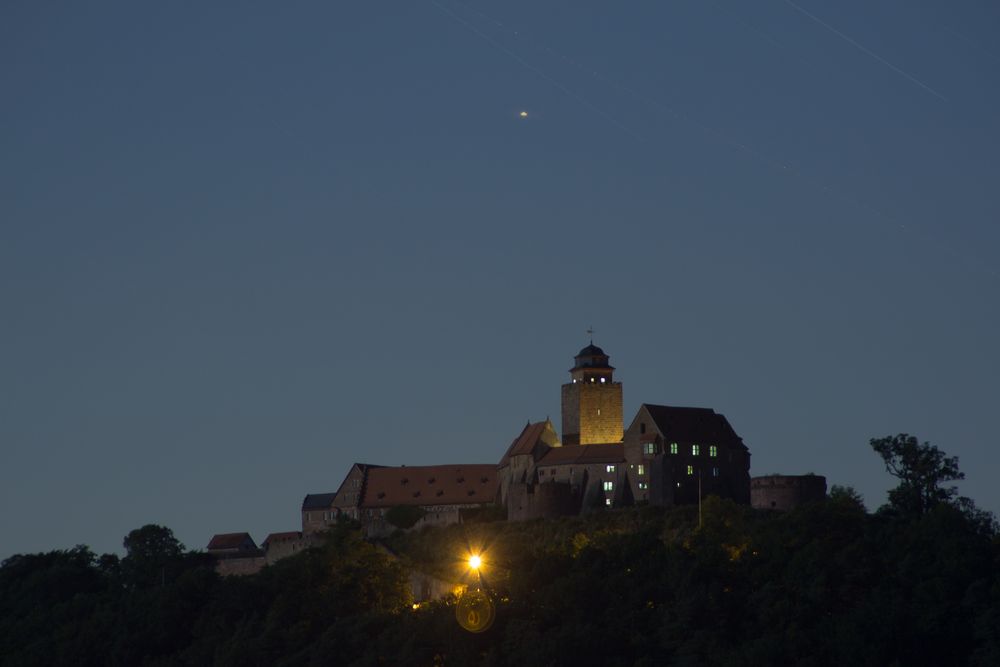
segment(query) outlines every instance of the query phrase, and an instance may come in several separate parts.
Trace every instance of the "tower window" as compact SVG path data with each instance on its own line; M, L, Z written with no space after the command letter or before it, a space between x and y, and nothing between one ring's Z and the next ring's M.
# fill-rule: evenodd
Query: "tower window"
M712 444L709 448L709 453L710 457L717 457L718 453L717 446L713 445Z
M607 506L611 506L612 502L610 498L606 498L606 504Z
M645 466L639 463L637 471L639 475L644 475L645 473Z
M615 465L610 464L606 466L606 472L613 473L616 469Z
M656 442L649 442L643 444L643 450L644 454L653 455L657 453L656 448Z
M717 467L713 467L712 472L713 477L718 477L719 475L719 468Z
M646 482L639 482L637 487L641 490L647 490L648 488L648 483Z
M603 489L606 491L613 491L614 483L611 481L604 481L603 484Z
M694 469L692 465L688 465L687 468L687 475L689 475L689 476L694 474Z
M597 415L600 416L601 414L601 410L599 407L597 410Z
M670 444L670 453L673 454L678 454L678 449L679 451L678 444L675 442Z

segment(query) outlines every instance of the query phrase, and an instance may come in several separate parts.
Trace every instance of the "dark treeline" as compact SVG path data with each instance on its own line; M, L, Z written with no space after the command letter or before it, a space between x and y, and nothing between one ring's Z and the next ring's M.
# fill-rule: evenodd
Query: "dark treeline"
M165 527L147 526L128 534L125 557L96 556L87 548L11 557L0 566L0 662L4 665L661 665L926 665L1000 665L1000 541L994 521L944 483L961 477L955 460L904 435L872 442L899 480L886 506L870 514L851 490L835 487L827 500L784 514L760 512L711 497L704 502L700 526L698 508L637 507L571 519L517 523L487 522L397 533L381 546L364 541L357 526L345 523L331 530L322 546L285 559L253 576L219 578L208 556L185 550ZM413 607L407 573L418 570L447 581L470 580L464 556L483 551L483 586L495 599L496 623L478 636L458 628L454 597Z

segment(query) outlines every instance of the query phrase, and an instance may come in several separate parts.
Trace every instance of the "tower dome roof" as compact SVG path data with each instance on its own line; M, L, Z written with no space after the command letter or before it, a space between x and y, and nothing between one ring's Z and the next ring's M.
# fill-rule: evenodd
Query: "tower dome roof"
M583 369L604 369L613 370L609 363L609 357L603 349L595 345L591 342L589 345L580 350L575 357L575 362L574 367L571 372Z
M602 349L592 343L580 350L580 352L575 356L580 357L603 356L608 356Z

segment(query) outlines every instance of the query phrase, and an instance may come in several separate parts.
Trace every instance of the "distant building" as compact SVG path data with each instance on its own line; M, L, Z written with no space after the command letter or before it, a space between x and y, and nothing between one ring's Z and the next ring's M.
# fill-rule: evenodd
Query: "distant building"
M609 356L592 342L574 357L574 367L570 369L571 381L562 386L562 412L563 446L615 443L621 443L623 428L623 402L622 385L613 378L614 369L609 363Z
M263 550L259 548L248 532L236 533L217 534L212 537L206 549L216 560L216 571L222 576L252 574L257 572L265 565L265 555Z
M695 504L701 496L716 495L749 504L749 451L724 416L706 408L689 408L643 404L625 432L622 427L622 384L615 381L608 354L592 343L576 354L570 382L562 386L562 410L564 439L561 444L550 421L528 424L499 461L500 496L511 520L578 514L602 506L620 507L637 501L660 505Z
M751 506L757 509L784 511L789 511L807 503L824 501L826 497L826 477L810 473L805 475L768 475L751 478L750 485Z
M642 404L625 434L624 442L635 499L648 500L651 504L668 506L697 503L699 498L712 495L731 499L740 504L750 504L749 450L724 416L711 409Z
M642 404L626 429L623 423L623 384L615 379L609 356L592 342L575 355L569 382L561 386L562 441L550 420L527 424L513 440L497 464L456 464L429 466L388 466L354 463L336 491L306 495L301 506L301 531L269 534L260 550L247 533L216 535L209 544L209 552L218 558L220 572L228 574L248 573L315 544L320 534L343 517L361 522L369 537L385 534L397 528L387 518L394 509L407 510L416 527L462 522L468 512L495 505L505 508L508 520L576 515L606 507L624 507L637 502L666 506L692 504L711 494L762 509L786 510L825 497L825 478L815 475L794 476L774 475L749 479L750 452L724 415L707 408Z
M335 494L309 494L303 504L303 532L313 532L324 529L341 515L361 522L370 536L394 531L395 526L386 521L386 514L395 507L419 508L423 515L414 527L455 523L462 521L462 511L495 504L497 500L497 467L492 464L474 464L423 466L382 466L356 463L351 468Z

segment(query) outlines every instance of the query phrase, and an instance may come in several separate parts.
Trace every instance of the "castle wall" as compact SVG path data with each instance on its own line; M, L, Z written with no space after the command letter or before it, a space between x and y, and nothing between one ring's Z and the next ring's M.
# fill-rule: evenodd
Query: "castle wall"
M822 501L826 496L826 478L820 475L809 474L796 476L790 475L771 475L752 478L750 482L750 494L751 506L757 509L767 509L779 511L788 511L806 503Z
M228 557L222 556L217 558L215 570L221 576L244 576L258 573L266 563L266 557L261 553L256 553L252 555L232 557Z
M581 490L567 483L549 482L538 484L516 484L511 487L508 505L508 520L515 521L579 515L581 506Z

